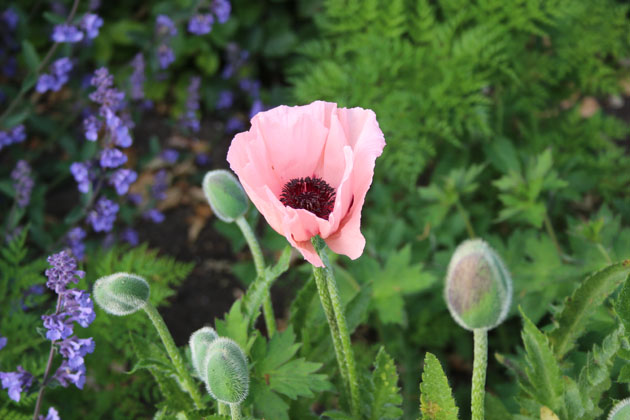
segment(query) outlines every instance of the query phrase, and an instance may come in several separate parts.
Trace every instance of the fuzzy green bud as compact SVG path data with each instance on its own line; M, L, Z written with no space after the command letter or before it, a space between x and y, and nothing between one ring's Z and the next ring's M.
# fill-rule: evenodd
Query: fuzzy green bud
M228 404L239 404L247 397L249 389L249 372L247 359L243 351L234 341L227 338L222 337L213 341L208 349L206 359L204 363L206 370L206 383L209 394L214 398L220 402Z
M626 398L615 405L608 416L608 420L625 420L630 419L630 398Z
M494 328L504 320L510 308L512 293L512 281L510 275L501 259L487 243L479 239L465 241L459 245L452 257L448 269L445 290L445 297L450 312L455 321L467 330L483 329L488 330Z
M199 377L205 381L206 374L206 370L203 368L205 359L206 359L208 350L212 342L219 337L215 330L210 327L203 327L192 334L190 338L189 344L193 366Z
M148 301L150 292L150 288L146 280L138 275L126 273L118 273L100 278L94 285L93 293L96 303L107 312L113 315L120 316L131 314L144 307Z
M240 183L232 173L226 170L213 170L206 173L202 184L204 193L214 213L220 220L230 223L235 221L238 217L242 216L247 212L249 204L248 198Z

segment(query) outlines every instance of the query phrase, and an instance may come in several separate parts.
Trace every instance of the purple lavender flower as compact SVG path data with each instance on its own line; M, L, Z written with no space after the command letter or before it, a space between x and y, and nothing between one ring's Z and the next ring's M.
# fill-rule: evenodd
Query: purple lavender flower
M61 355L67 359L69 368L75 369L84 364L84 357L89 353L93 353L95 346L93 338L81 339L75 336L66 339L59 343L59 351Z
M214 17L210 14L196 14L191 17L188 23L188 31L193 34L198 35L204 35L210 33L212 28L212 25L214 21Z
M105 107L101 110L105 120L106 126L111 140L117 145L124 148L131 146L132 142L131 136L129 132L129 128L123 120L114 114L110 108Z
M0 372L0 381L1 379L3 389L8 389L8 394L11 399L17 402L20 402L21 393L31 387L33 380L33 376L22 368L22 366L17 366L17 372Z
M241 50L237 43L233 42L229 42L226 48L227 55L226 59L227 63L223 70L221 75L223 79L227 79L233 76L235 72L243 66L246 62L249 57L249 52L246 50Z
M93 210L91 210L87 217L88 222L92 224L94 231L98 232L102 231L107 232L111 231L113 227L119 207L116 203L102 196L96 204Z
M87 140L92 141L97 141L98 137L99 130L101 129L102 125L101 121L94 115L91 115L85 118L83 122L85 135Z
M89 190L91 185L91 180L89 174L89 168L88 164L80 162L75 162L70 165L70 170L78 185L78 190L82 193L86 194Z
M141 194L135 193L131 193L127 195L128 200L135 205L138 206L143 203L143 198Z
M71 43L75 43L80 41L84 38L84 34L73 25L65 24L55 25L52 36L52 40L58 43L62 43L66 42Z
M225 23L229 18L231 11L231 3L227 0L213 0L211 7L216 16L219 23Z
M36 91L40 93L44 93L49 90L54 91L59 91L68 80L68 73L72 70L73 66L72 62L69 58L65 57L57 60L50 66L51 70L51 74L47 73L42 74L38 80L36 87Z
M144 98L143 86L145 79L145 64L144 57L142 53L138 53L134 58L131 63L133 69L133 73L130 77L131 89L131 98L134 100L140 100Z
M163 160L170 164L174 164L177 160L179 156L179 152L177 150L168 148L169 149L164 149L160 155Z
M19 20L19 16L18 15L12 7L8 7L0 16L2 19L6 24L10 30L14 30L17 26Z
M30 200L31 192L34 185L34 182L31 176L31 169L27 162L21 159L11 173L11 177L14 181L13 186L16 193L16 203L19 208L23 208L27 206Z
M167 182L167 172L164 170L160 170L155 174L154 178L154 182L151 188L152 195L156 200L160 201L166 199L166 191L168 187Z
M85 230L80 227L75 227L69 231L66 237L66 241L72 252L72 253L77 260L83 260L85 252L85 245L82 240L87 236Z
M57 410L55 408L51 407L50 407L46 416L40 415L38 419L39 420L60 420L59 414Z
M240 131L242 131L245 127L244 123L238 118L236 117L230 117L226 123L225 131L228 133L232 133Z
M51 267L44 272L48 279L46 286L58 293L62 293L66 290L66 286L71 282L78 283L79 279L85 277L85 272L77 269L77 261L66 251L60 251L62 252L49 256L47 260Z
M92 300L89 293L80 289L69 289L63 293L62 307L64 312L68 317L68 321L75 322L85 328L91 324L95 318L95 314Z
M101 67L95 71L94 75L91 81L92 86L96 87L96 91L92 92L89 97L93 101L113 111L117 111L121 108L124 97L124 93L112 87L113 85L113 78L105 67Z
M245 78L239 81L239 86L243 91L247 93L253 98L259 98L260 81Z
M17 125L13 129L5 131L0 131L0 151L5 147L9 146L13 144L23 142L26 138L25 130L24 125Z
M93 39L97 37L99 33L99 29L103 24L103 19L95 14L89 13L84 15L81 21L80 26L85 32L88 39Z
M73 334L73 325L71 320L66 319L66 313L59 313L61 314L46 315L42 315L43 323L44 327L48 330L46 333L46 338L52 341L56 341L61 339L65 339Z
M256 99L253 103L249 114L250 119L254 117L255 115L264 110L264 107L262 102L260 99Z
M78 388L82 390L86 380L85 374L86 370L85 365L81 365L77 368L74 369L70 366L68 361L64 360L53 376L53 379L55 379L59 382L61 386L66 387L71 384L73 384Z
M210 156L208 154L204 153L198 153L195 157L195 161L197 165L201 166L205 166L210 164L211 160Z
M188 95L186 103L186 109L184 114L181 118L181 122L182 126L194 132L198 132L200 128L200 122L196 112L199 110L199 92L201 81L201 77L192 77L188 89Z
M115 168L120 166L124 164L127 160L127 156L118 149L114 148L110 148L102 151L100 158L100 164L102 168Z
M177 33L177 29L174 24L170 17L163 15L158 15L156 19L156 31L160 36L171 37L175 36Z
M234 99L234 94L230 91L228 90L224 90L220 92L219 97L216 104L216 108L219 109L225 109L229 108L233 105Z
M5 337L0 336L0 350L4 348L6 345L8 341L9 340Z
M150 220L154 223L158 224L164 222L165 218L164 214L158 210L154 208L149 210L144 213L144 217L149 220Z
M175 61L174 51L169 46L165 44L161 44L158 48L158 59L161 69L167 69L171 63Z
M137 177L137 173L135 171L128 169L119 169L110 177L109 181L110 185L114 186L118 195L122 195L126 194L131 184L136 181Z
M121 239L126 242L133 246L137 246L139 243L139 239L138 232L135 230L131 228L126 228L120 235Z

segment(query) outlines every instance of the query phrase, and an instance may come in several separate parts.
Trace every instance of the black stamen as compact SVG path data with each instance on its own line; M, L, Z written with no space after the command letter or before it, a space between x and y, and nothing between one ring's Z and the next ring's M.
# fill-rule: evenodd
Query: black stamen
M304 209L314 214L319 217L327 220L334 207L336 191L326 181L316 176L301 178L295 178L286 183L282 190L280 201L286 206L298 209Z

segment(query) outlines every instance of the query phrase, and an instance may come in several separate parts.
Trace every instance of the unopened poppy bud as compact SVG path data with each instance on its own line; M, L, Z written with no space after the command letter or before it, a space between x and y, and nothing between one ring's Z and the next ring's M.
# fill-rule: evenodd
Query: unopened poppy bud
M239 217L244 215L248 211L249 201L240 183L232 173L226 170L212 170L207 173L204 178L202 184L204 193L215 215L221 220L229 223L233 222Z
M608 420L625 420L630 419L630 398L626 398L615 405L608 416Z
M247 360L245 355L241 348L233 341L227 338L220 337L213 341L208 350L206 359L204 363L206 370L206 383L209 394L214 398L220 402L228 404L239 404L247 397L249 389L249 373Z
M150 292L150 288L146 280L138 275L126 273L118 273L103 277L96 281L93 292L96 303L108 313L118 316L124 316L135 312L145 306L148 301Z
M494 328L504 320L509 310L512 292L512 283L511 278L503 262L493 249L485 242L478 239L466 241L459 245L452 257L448 267L445 291L445 296L450 313L457 323L467 330L483 329L488 330Z
M203 363L207 356L207 353L212 342L219 337L215 330L210 327L203 327L192 334L190 338L189 345L190 347L193 366L199 377L205 381L206 370L203 367Z

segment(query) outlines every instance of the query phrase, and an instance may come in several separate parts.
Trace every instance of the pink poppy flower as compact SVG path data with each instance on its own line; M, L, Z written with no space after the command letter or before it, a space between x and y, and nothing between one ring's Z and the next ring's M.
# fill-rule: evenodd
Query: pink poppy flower
M282 106L257 114L252 120L250 130L236 135L229 149L227 159L251 200L273 229L284 236L312 264L319 267L324 265L311 244L311 238L319 234L334 252L356 259L362 254L366 241L360 231L361 210L373 177L375 159L381 154L386 142L373 111L360 108L338 108L335 103L318 101L308 105L292 107Z

